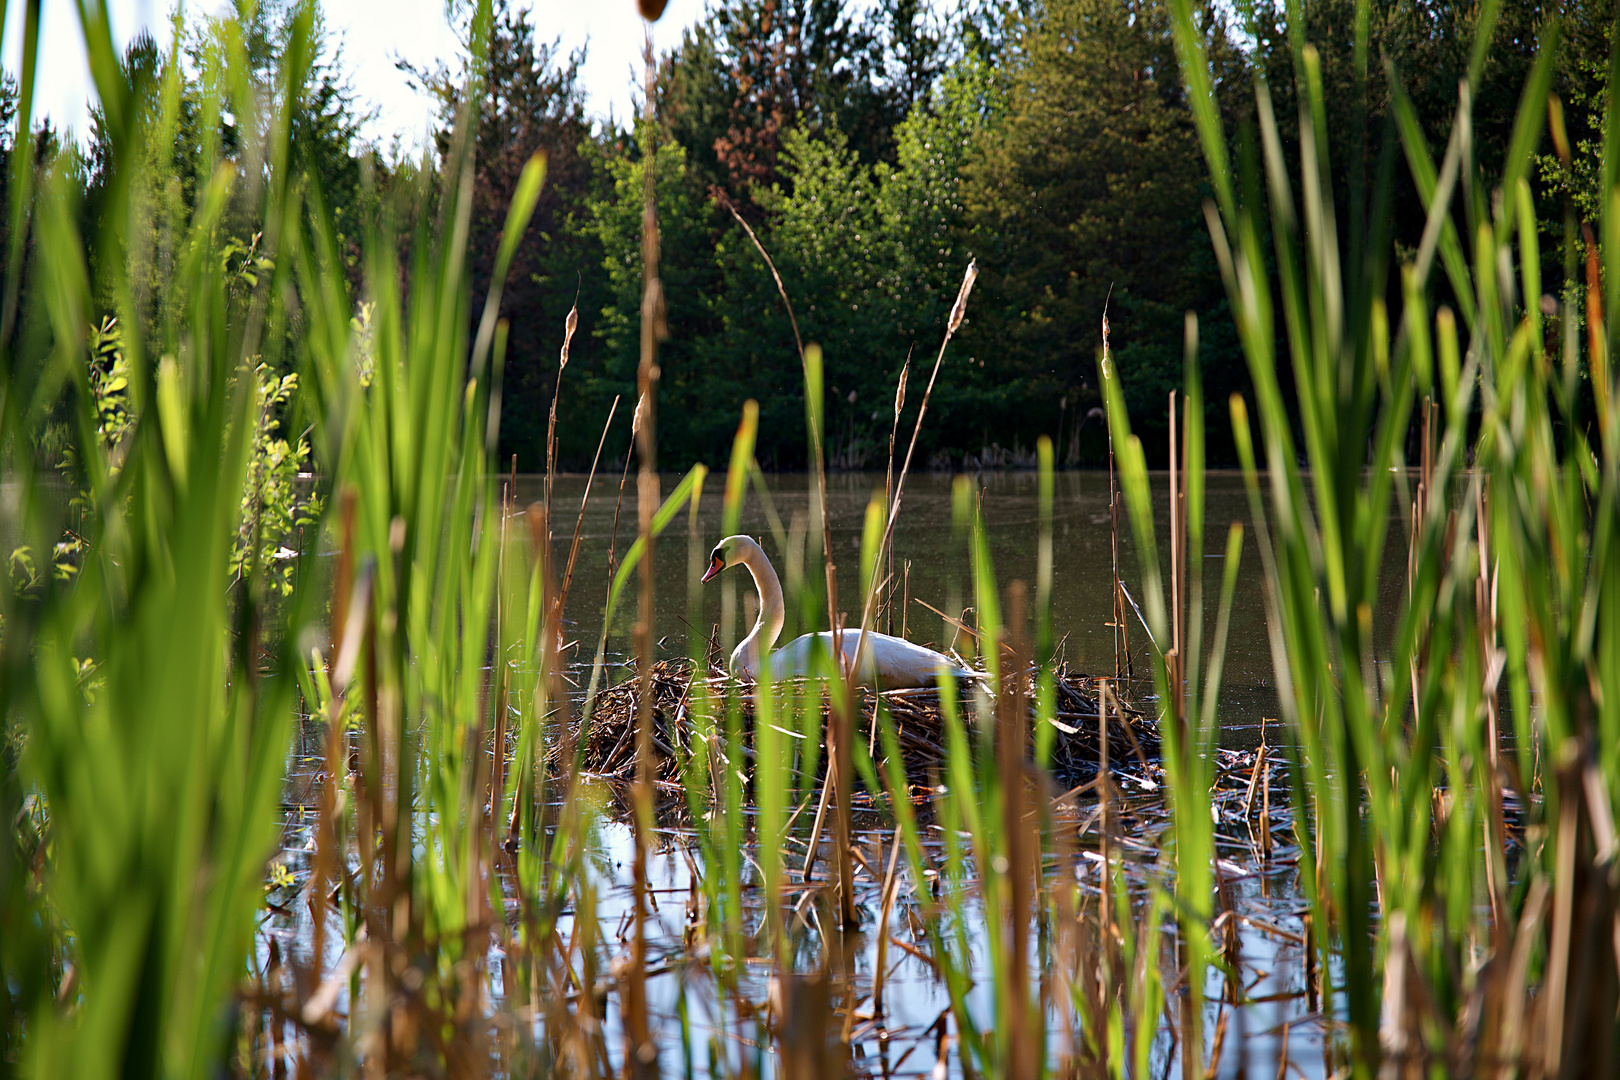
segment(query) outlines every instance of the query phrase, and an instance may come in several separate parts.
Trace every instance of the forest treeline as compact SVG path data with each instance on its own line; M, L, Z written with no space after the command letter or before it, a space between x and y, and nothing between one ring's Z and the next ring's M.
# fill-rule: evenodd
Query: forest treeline
M476 318L521 169L538 150L547 157L545 188L511 270L500 307L509 324L499 453L527 471L541 468L567 313L577 304L579 324L557 402L560 464L588 465L614 397L622 399L606 456L627 452L640 336L642 202L647 168L655 170L668 336L660 352L659 457L664 468L725 458L744 399L760 401L759 460L774 469L805 467L803 382L792 323L745 221L778 268L804 340L822 344L826 359L829 461L836 467L881 466L895 420L896 382L909 358L908 428L966 265L975 259L981 275L928 407L919 460L935 467L1020 463L1041 434L1055 438L1060 465L1100 464L1106 452L1095 369L1104 312L1133 418L1150 449L1161 447L1167 393L1179 384L1189 311L1196 318L1214 461L1230 460L1225 399L1248 382L1204 220L1208 183L1163 4L1155 0L1047 0L1043 3L807 0L710 0L705 16L656 62L655 121L587 114L579 52L566 53L530 11L499 0L485 72L461 55L409 74L438 104L437 146L420 155L363 141L370 106L353 90L338 38L328 32L305 81L291 139L308 194L332 210L336 246L358 288L361 225L429 191L467 85L480 95L470 247ZM1393 127L1389 73L1398 73L1438 161L1455 112L1482 7L1473 0L1377 0L1369 6L1367 81L1358 83L1354 0L1204 2L1200 24L1232 139L1251 139L1256 80L1267 82L1293 175L1300 127L1293 77L1297 42L1319 49L1329 105L1324 117L1342 247L1386 245L1409 258L1421 241L1425 214ZM143 37L123 57L160 133L137 196L147 201L153 236L95 250L131 261L145 320L163 320L166 247L195 204L202 124L230 146L234 118L204 116L202 86L244 54L263 94L282 76L294 0L238 0L234 13L186 15L167 56ZM1533 180L1543 221L1547 290L1556 296L1577 256L1560 213L1593 219L1614 4L1598 0L1503 3L1474 94L1470 153L1488 174L1506 153L1517 99L1549 15L1562 21L1555 85L1572 148L1568 168L1548 145ZM41 130L32 142L36 167L78 169L88 232L101 213L102 117L80 148ZM1357 200L1384 171L1394 178L1393 235L1357 236L1370 214ZM250 271L261 223L245 211L227 217L220 255ZM6 156L16 153L17 88L0 87ZM179 115L159 115L165 80L182 83ZM49 334L27 311L25 283L19 336Z

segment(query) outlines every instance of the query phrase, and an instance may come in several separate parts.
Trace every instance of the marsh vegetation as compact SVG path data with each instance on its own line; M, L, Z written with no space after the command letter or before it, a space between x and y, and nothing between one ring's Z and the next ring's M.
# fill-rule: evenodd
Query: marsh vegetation
M1612 1058L1620 1000L1620 838L1620 430L1612 352L1620 327L1620 128L1580 143L1553 89L1569 19L1545 18L1506 113L1477 118L1501 5L1479 4L1451 122L1435 140L1397 63L1375 64L1371 4L1353 5L1346 87L1382 131L1340 146L1333 70L1298 23L1285 27L1286 60L1237 93L1206 8L1181 0L1150 9L1172 54L1208 188L1202 224L1228 322L1179 315L1180 387L1154 408L1156 474L1108 318L1097 322L1095 376L1107 421L1107 472L1063 477L1052 437L1032 438L1025 522L997 517L995 482L918 479L976 294L976 263L952 266L935 333L884 392L884 474L839 485L830 345L804 341L767 235L744 229L765 303L784 317L795 394L703 416L727 431L727 458L661 475L663 350L680 341L661 178L627 168L635 383L582 434L560 415L578 313L564 314L539 476L519 484L500 442L514 337L502 298L547 193L548 158L526 156L487 245L477 149L498 17L487 1L468 15L469 58L436 159L365 188L375 211L346 219L307 156L322 98L315 8L290 9L271 66L256 65L252 20L211 21L186 69L119 58L97 4L81 19L100 106L95 180L21 124L7 160L7 255L0 314L3 588L0 898L0 1070L27 1075L1160 1075L1594 1075ZM830 659L810 679L739 681L716 670L748 618L745 592L698 585L714 542L748 523L781 560L790 631L879 627L954 650L984 677L878 694ZM1207 402L1202 354L1224 332L1242 353L1247 391ZM784 441L784 416L803 432L804 477L782 482L760 468L762 430ZM1269 683L1257 717L1222 690L1258 676L1229 643L1263 638ZM598 452L583 483L558 475L558 440L597 438ZM1208 416L1225 416L1237 477L1212 473ZM649 60L644 162L659 160L658 68ZM917 517L935 565L913 577L904 522ZM1397 242L1409 184L1423 210L1415 245Z

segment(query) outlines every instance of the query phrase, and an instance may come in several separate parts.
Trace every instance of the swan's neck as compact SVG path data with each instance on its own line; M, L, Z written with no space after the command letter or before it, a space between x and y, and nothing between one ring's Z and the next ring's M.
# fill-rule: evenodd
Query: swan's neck
M785 620L785 607L781 583L767 556L756 543L742 549L741 561L753 578L759 598L759 612L752 630L735 649L731 658L731 671L757 678L763 656L768 654L781 634Z

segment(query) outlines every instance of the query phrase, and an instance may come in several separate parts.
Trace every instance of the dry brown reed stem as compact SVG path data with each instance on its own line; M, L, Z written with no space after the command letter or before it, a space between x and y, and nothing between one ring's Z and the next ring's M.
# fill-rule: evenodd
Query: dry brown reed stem
M902 637L909 637L909 605L910 601L909 588L909 581L911 569L911 559L906 559L904 565L901 612L902 616Z
M1605 322L1603 308L1602 266L1598 247L1590 223L1583 222L1581 227L1586 256L1586 318L1589 340L1588 352L1594 403L1598 418L1598 428L1605 431L1610 428L1611 396L1612 390L1609 372L1609 350L1604 335Z
M835 567L832 561L832 548L829 517L826 509L827 499L826 479L821 424L811 423L811 431L817 478L817 489L823 537L829 620L830 627L836 635L838 625ZM808 373L805 348L792 305L773 260L755 233L728 198L722 194L720 200L745 232L767 265L789 317L802 367Z
M1566 760L1558 764L1560 776L1558 790L1565 795L1560 800L1555 839L1556 847L1552 921L1546 972L1540 996L1543 1006L1541 1021L1541 1066L1545 1076L1561 1076L1564 1051L1564 1018L1575 933L1577 836L1579 827L1579 805L1572 795L1577 781L1578 760Z
M997 752L1002 792L1003 828L1007 841L1007 882L1008 980L1002 1000L1008 1057L1006 1063L1008 1076L1031 1077L1037 1074L1034 1040L1029 1029L1029 932L1032 916L1033 884L1037 874L1039 857L1025 819L1027 811L1025 760L1028 725L1028 707L1024 697L1025 679L1017 677L1002 680L997 707ZM1022 581L1012 581L1007 589L1011 655L1005 656L1011 672L1022 672L1028 664L1029 653L1026 626L1026 589Z
M1113 619L1115 662L1114 675L1115 681L1129 676L1130 656L1127 615L1119 562L1119 535L1120 517L1119 494L1116 481L1114 447L1112 438L1107 440L1113 591ZM1105 367L1110 364L1109 323L1106 313L1102 316L1102 356Z
M857 929L859 922L854 903L854 884L850 853L852 778L853 765L850 744L853 737L851 701L854 691L851 685L842 695L836 687L830 688L833 701L830 727L833 735L830 748L827 784L831 785L834 797L834 860L838 885L839 923L843 930ZM839 628L835 625L833 641L837 641Z
M325 782L320 786L312 874L308 892L312 930L312 950L308 966L301 965L293 972L299 983L298 998L310 1002L322 982L322 961L326 954L327 922L326 898L340 870L337 795L341 782L346 726L343 722L343 697L334 691L327 720L324 751ZM339 497L340 543L334 575L331 619L328 631L328 664L335 662L343 643L341 638L347 631L352 575L357 494L352 487L345 487ZM299 1058L301 1070L309 1068L308 1045Z
M832 561L832 548L829 519L826 507L827 500L824 452L822 442L822 424L812 422L811 430L816 469L825 561L829 620L831 630L836 634L838 630L835 566ZM728 198L722 195L721 202L743 229L767 265L789 316L802 366L808 372L805 348L792 305L773 260L755 233Z
M1107 717L1111 701L1115 698L1110 680L1099 680L1098 699L1098 726L1099 748L1097 788L1099 819L1100 851L1103 861L1103 881L1100 908L1102 914L1104 941L1113 941L1112 907L1108 900L1109 880L1112 870L1111 833L1111 781L1107 727Z
M888 448L885 488L885 501L893 501L893 491L894 454L899 424L904 406L909 367L910 349L897 380L893 420ZM888 598L884 605L886 616L886 633L893 633L893 612L892 597L894 586L894 553L892 547L887 552L886 594Z
M1082 940L1076 923L1080 916L1076 901L1078 888L1074 872L1076 864L1075 842L1078 813L1074 792L1046 799L1049 815L1061 804L1066 813L1066 820L1059 827L1054 819L1052 838L1055 873L1052 885L1053 936L1050 999L1042 1002L1043 1009L1055 1008L1063 1026L1071 1063L1078 1061L1082 1056L1083 1038L1077 1029L1078 1011L1073 1006L1077 980L1082 978Z
M1519 1074L1524 1045L1525 1026L1532 1003L1527 991L1530 958L1541 940L1541 925L1546 913L1549 891L1546 877L1533 878L1514 933L1513 948L1503 980L1501 999L1501 1018L1497 1040L1498 1080L1507 1080Z
M640 570L640 611L634 634L641 692L637 731L637 770L632 799L634 804L633 933L629 965L621 985L626 1041L626 1074L634 1078L657 1076L657 1047L650 1034L645 986L647 871L652 825L652 687L655 557L652 524L659 500L655 431L658 344L667 334L659 269L659 241L656 202L656 145L645 156L642 246L644 290L641 311L641 352L637 378L638 392L645 409L638 435L638 516L642 555ZM645 84L644 127L646 139L655 142L655 65L649 28L644 41Z
M387 1071L384 1005L391 995L386 949L391 936L386 920L395 891L392 887L393 860L387 858L382 767L377 651L375 638L376 618L370 594L370 574L364 576L367 596L363 610L364 628L356 643L364 652L366 676L363 682L362 729L366 734L366 753L353 773L356 790L356 824L361 843L361 866L381 869L380 880L372 874L360 875L365 928L371 947L367 950L365 984L370 992L367 1004L371 1030L360 1046L366 1058L368 1075L381 1079ZM356 610L351 607L351 620Z
M369 574L363 575L368 583L366 596L357 598L350 595L355 586L354 554L358 492L348 485L339 496L340 544L333 580L332 613L328 635L328 660L333 698L326 736L326 767L327 783L323 785L322 809L323 817L335 813L335 786L339 781L345 726L342 722L344 691L357 654L360 625L355 618L369 601ZM317 962L323 954L324 920L318 918L315 925ZM316 883L312 887L317 897L324 896L318 848ZM323 830L335 826L330 817L322 826ZM339 677L340 665L346 665L348 669Z
M631 441L627 449L615 506L614 516L606 565L607 578L610 585L616 569L616 542L622 507L623 498L630 467L635 457L635 452L644 410L644 399L638 398L638 403L632 415Z
M866 595L863 607L862 632L859 649L864 647L879 570L882 564L881 555L891 547L894 530L902 500L905 480L909 472L920 431L942 362L944 353L963 320L967 303L977 277L976 261L970 261L951 311L946 329L918 411L904 461L896 483L886 522L883 536L878 548L880 558L874 561L873 580L866 583Z
M812 821L811 831L807 841L807 854L801 873L801 880L806 883L810 882L818 853L818 849L832 790L831 771L836 768L835 762L829 757L828 767L829 775L824 778L818 799L817 811Z
M562 583L554 605L559 616L565 607L581 542L583 518L587 507L601 454L621 396L616 395L610 407L610 412L603 429L588 475L576 521Z
M854 655L857 659L863 654L871 627L879 581L886 554L892 550L893 533L902 499L905 480L911 464L920 430L946 349L965 316L966 305L977 276L976 261L970 261L949 316L947 328L921 402L903 465L896 482L883 534L877 549L871 580L865 582L859 635ZM848 746L851 724L848 705L840 708L835 705L832 757L837 766L838 794L838 845L843 912L846 927L853 928L856 922L847 864L849 779L852 768ZM857 665L845 664L842 702L851 702L856 692ZM826 539L829 604L833 602L835 591L829 531ZM825 522L825 480L818 447L818 472L822 473L822 503ZM838 640L839 625L833 624L834 641ZM835 651L842 658L843 650Z
M833 978L824 966L814 973L802 974L784 968L776 977L776 996L779 1000L778 1045L783 1080L814 1080L843 1075L841 1045L832 1038L835 1031L835 1015L831 998ZM846 1010L846 1021L853 1011Z
M379 620L374 591L365 639L370 714L368 728L372 736L367 772L376 781L369 784L375 825L380 839L380 848L370 865L382 865L379 895L374 898L372 939L379 944L378 963L371 974L384 1002L395 1002L400 986L400 973L389 954L409 946L419 916L415 915L411 888L412 850L409 810L413 800L414 772L407 757L403 707L396 669L392 663L384 671L379 656L376 627L397 621L397 612L388 609ZM397 1009L378 1019L386 1030L388 1071L394 1072L404 1056L415 1048L415 1035L409 1010ZM390 526L389 549L396 562L405 549L407 527L403 518L395 518Z
M834 663L845 669L844 688L830 691L833 705L829 736L829 770L825 783L833 785L835 828L835 853L840 895L840 922L845 929L853 929L859 924L854 905L852 870L848 859L850 778L853 766L848 745L853 726L851 715L856 667L846 664L842 649L833 649ZM827 484L822 432L826 404L819 401L820 417L812 413L810 426L817 483L817 504L822 526L825 585L831 641L840 641L841 622L838 610L836 572L827 506ZM727 198L720 199L751 240L770 271L789 316L809 391L809 364L792 305L773 260L753 230ZM813 869L823 815L819 811L811 838L803 877L808 880Z
M892 909L897 897L899 881L897 876L898 858L902 843L902 838L897 829L891 838L890 853L880 895L880 911L877 935L877 957L873 981L873 1012L875 1017L883 1017L883 994L887 965L888 926Z
M1486 715L1487 774L1486 779L1486 874L1492 912L1492 939L1497 952L1504 951L1508 940L1505 850L1507 841L1503 804L1502 765L1500 745L1498 684L1504 665L1498 658L1496 624L1496 596L1488 538L1489 532L1482 476L1476 471L1472 482L1475 504L1479 576L1475 583L1475 599L1479 632L1480 669L1485 673L1484 700Z
M766 263L786 308L795 338L797 348L802 363L805 351L795 314L781 278L771 258L762 243L727 195L722 192L717 195L719 201L731 214L749 238Z
M1566 739L1557 766L1558 798L1553 899L1546 972L1536 1000L1540 1008L1539 1043L1543 1076L1593 1076L1612 1068L1613 1046L1609 1044L1619 991L1614 965L1603 960L1615 950L1614 928L1617 923L1615 873L1616 835L1606 787L1585 739Z
M1316 952L1317 948L1313 916L1307 912L1301 916L1304 944L1302 949L1304 976L1307 1004L1307 1013L1316 1013L1318 1006L1318 999Z
M555 473L556 424L562 377L569 359L571 342L578 325L577 301L565 318L565 335L559 356L559 367L549 414L546 444L546 472L544 490L545 533L544 564L549 576L552 536L552 497Z

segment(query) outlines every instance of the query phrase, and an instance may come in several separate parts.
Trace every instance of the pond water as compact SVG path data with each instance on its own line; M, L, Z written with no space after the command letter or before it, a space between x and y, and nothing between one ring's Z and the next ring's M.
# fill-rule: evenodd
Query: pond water
M1217 1075L1326 1075L1332 1018L1342 1005L1329 990L1325 1004L1310 993L1304 912L1282 771L1275 753L1256 769L1262 732L1274 750L1281 732L1261 720L1276 716L1260 563L1240 475L1212 472L1207 480L1206 596L1212 627L1229 523L1240 520L1246 527L1219 702L1223 745L1214 800L1218 849L1243 1005L1220 1005L1221 977L1212 973L1204 1030L1225 1040ZM789 890L804 927L799 956L811 967L823 957L836 977L830 1005L847 1038L854 1075L955 1077L965 1075L943 1020L950 998L930 964L905 946L923 944L917 898L903 893L884 924L881 871L894 845L894 832L870 812L857 815L853 841L868 865L855 876L861 930L838 932L826 919L830 841L822 837L816 874ZM754 1012L775 993L775 969L752 960L724 993L691 944L688 902L697 903L695 877L720 872L703 864L698 839L678 813L662 817L648 877L656 910L649 918L649 1008L666 1075L779 1075L780 1063L752 1040ZM1053 613L1063 661L1074 671L1110 675L1116 663L1111 613L1112 546L1106 472L1056 476ZM893 631L935 646L971 647L930 606L960 618L970 581L965 547L952 535L951 477L925 474L910 478L895 537L897 587ZM722 477L711 477L695 522L682 513L657 546L657 633L662 657L686 656L694 633L729 645L752 614L752 583L737 571L708 586L695 585L720 530ZM612 552L621 557L635 535L635 477L623 489L617 476L596 478L582 516L580 553L566 610L577 662L589 662L600 631ZM319 732L308 729L290 764L283 863L293 881L260 935L259 967L265 971L274 941L281 956L307 952L313 937L310 907L297 893L308 876L320 754ZM1036 475L999 472L972 477L1000 584L1035 580L1039 519ZM631 900L633 844L622 814L609 811L592 832L597 938L622 948ZM809 526L812 477L781 474L768 478L769 503L751 488L742 515L742 530L759 537L786 579L791 575L772 517L793 549ZM868 501L885 483L881 473L829 476L829 513L842 609L855 612L861 526ZM1113 805L1112 843L1130 849L1134 889L1166 880L1155 845L1168 811L1162 793L1124 784ZM1103 898L1095 795L1083 795L1058 812L1075 815L1079 851L1066 867L1049 860L1047 873L1073 874L1094 904ZM992 926L969 898L964 941L977 966L967 1006L983 1026L996 1023L987 964ZM553 490L554 544L561 567L585 490L584 477L558 477ZM1166 1014L1153 1037L1153 1075L1180 1071L1175 1025ZM1151 708L1147 634L1134 617L1130 628L1137 701ZM622 1061L623 1044L616 998L609 994L600 1029L608 1058ZM635 606L632 592L614 622L608 652L624 665ZM1120 521L1120 573L1140 602L1140 576L1128 525ZM750 926L762 915L757 866L744 854ZM946 840L936 824L924 822L925 857L941 866ZM1403 585L1404 565L1386 571L1382 599L1392 613ZM808 855L807 815L786 844L790 865ZM504 959L494 947L488 960L490 997L499 1007ZM541 477L518 477L516 506L542 497ZM1154 476L1160 537L1169 534L1164 476ZM1056 1013L1047 1016L1054 1061L1066 1048ZM334 924L324 968L335 966L342 951ZM580 913L568 912L557 929L568 940ZM881 964L885 979L883 997L874 1001L874 981ZM602 792L604 806L622 800L622 789ZM1035 978L1050 979L1033 954Z
M1246 747L1256 744L1261 720L1278 716L1265 618L1262 569L1246 492L1239 472L1210 470L1206 475L1205 642L1212 640L1229 524L1241 521L1245 529L1219 701L1224 744ZM1107 472L1075 471L1055 475L1053 617L1063 660L1076 673L1113 674L1116 662L1111 597L1113 546ZM892 626L881 627L924 644L971 648L930 606L960 619L972 585L965 544L952 536L952 476L925 472L907 479L894 539L896 600ZM657 635L663 655L686 655L692 627L729 645L747 631L741 620L754 592L743 571L732 571L706 587L688 588L691 565L700 575L721 528L724 475L709 476L692 537L683 513L657 543ZM590 661L607 593L609 551L622 555L636 534L635 477L630 475L620 502L620 478L598 475L584 504L579 559L566 610L580 660ZM999 584L1024 581L1034 593L1039 532L1038 477L1027 471L971 475ZM886 486L883 473L835 473L828 476L828 512L841 609L859 625L859 544L867 505ZM790 545L816 524L809 519L814 478L806 473L767 476L769 507L751 484L739 528L759 539L786 583L790 575L771 524L773 511ZM553 532L558 561L564 561L586 489L585 476L562 476L553 485ZM1127 588L1139 604L1143 601L1133 534L1122 509L1119 530L1119 567ZM1396 611L1406 574L1393 533L1381 587L1385 615ZM1152 475L1160 556L1168 584L1167 541L1170 520L1167 477ZM1147 678L1151 645L1134 613L1127 619L1133 671ZM618 611L609 650L627 654L636 607L631 593ZM542 498L542 477L518 476L518 505ZM789 622L781 640L797 635L790 602ZM660 489L667 494L680 478L665 475ZM1391 618L1374 619L1379 631L1389 632ZM1152 692L1150 682L1137 688L1138 699ZM1392 514L1390 527L1398 534L1401 520ZM805 570L819 579L820 565Z

